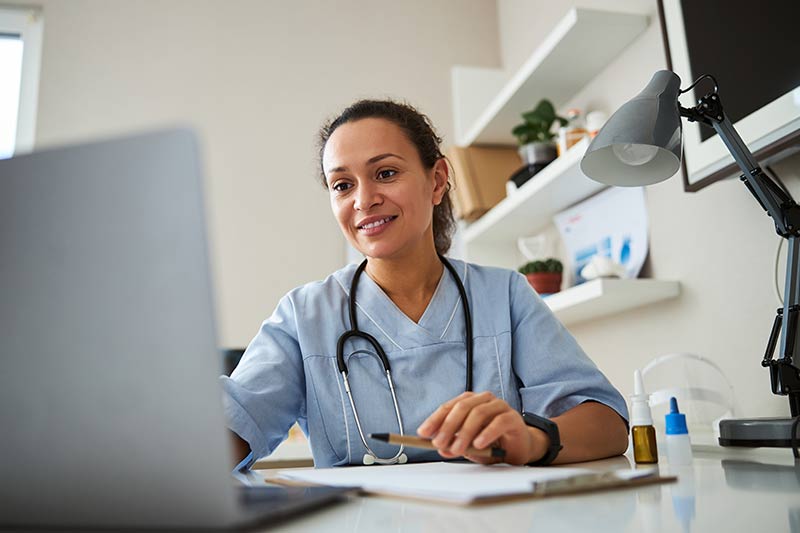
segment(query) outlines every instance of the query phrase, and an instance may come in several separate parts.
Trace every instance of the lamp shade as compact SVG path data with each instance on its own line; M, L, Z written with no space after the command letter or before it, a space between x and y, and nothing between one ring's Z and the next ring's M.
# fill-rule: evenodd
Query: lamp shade
M626 103L613 114L588 147L580 165L585 175L601 183L620 186L640 186L653 184L668 179L679 170L681 157L681 120L678 101L681 80L673 71L663 70L655 73L646 87L635 97Z

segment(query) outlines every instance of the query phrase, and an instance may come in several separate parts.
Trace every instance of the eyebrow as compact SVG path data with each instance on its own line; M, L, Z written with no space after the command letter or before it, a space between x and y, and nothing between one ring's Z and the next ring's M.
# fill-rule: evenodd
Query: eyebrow
M370 165L389 157L395 157L401 160L406 161L403 157L393 153L385 153L374 156L365 162ZM338 172L347 171L347 166L340 166L334 168L329 171L329 175Z

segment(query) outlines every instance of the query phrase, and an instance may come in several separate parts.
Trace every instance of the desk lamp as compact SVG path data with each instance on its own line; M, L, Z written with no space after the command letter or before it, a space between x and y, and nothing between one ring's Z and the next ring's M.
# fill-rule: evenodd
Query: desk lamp
M681 80L674 72L664 70L656 72L644 90L614 113L590 144L581 162L581 169L585 175L601 183L619 186L644 186L667 180L679 170L681 158L681 117L698 122L715 130L742 171L741 180L774 222L777 233L788 241L788 256L783 308L778 308L761 365L769 369L773 394L788 396L792 417L721 420L719 443L724 446L765 447L792 447L794 455L798 458L798 422L800 418L800 370L795 364L800 354L800 343L797 338L800 309L800 287L798 273L800 266L800 208L785 188L764 172L737 132L724 112L715 78L709 75L702 76L684 91L680 89ZM684 108L678 101L679 95L690 90L706 77L714 82L714 90L699 99L696 107ZM779 359L773 358L779 334L781 342Z

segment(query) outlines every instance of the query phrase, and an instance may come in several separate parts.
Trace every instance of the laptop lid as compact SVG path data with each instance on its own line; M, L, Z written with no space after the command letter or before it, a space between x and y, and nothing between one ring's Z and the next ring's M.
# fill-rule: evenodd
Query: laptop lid
M3 525L214 526L229 524L236 515L237 504L229 473L230 459L217 379L222 365L217 352L197 142L191 133L179 129L44 151L0 162L0 453L0 521Z

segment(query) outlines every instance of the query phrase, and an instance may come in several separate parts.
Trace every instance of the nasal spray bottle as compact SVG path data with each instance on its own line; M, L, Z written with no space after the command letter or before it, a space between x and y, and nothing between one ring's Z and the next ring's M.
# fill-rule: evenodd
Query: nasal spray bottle
M687 465L692 463L692 450L687 428L685 415L679 412L676 397L670 397L670 413L665 415L666 434L667 456L670 465Z
M649 404L649 395L644 392L643 382L640 370L636 369L634 375L634 394L631 398L632 426L632 440L634 452L634 459L637 464L650 464L658 462L656 436Z

